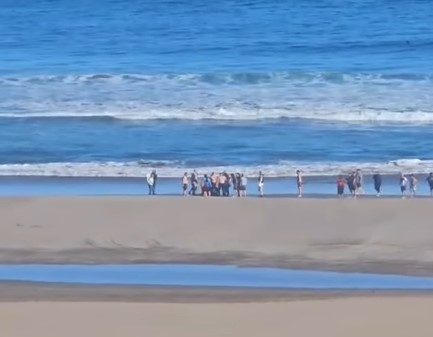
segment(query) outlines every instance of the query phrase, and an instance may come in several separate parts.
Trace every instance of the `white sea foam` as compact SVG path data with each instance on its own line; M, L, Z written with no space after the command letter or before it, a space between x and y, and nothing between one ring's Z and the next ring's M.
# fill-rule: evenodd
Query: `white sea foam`
M245 166L185 167L182 162L159 161L125 162L127 163L113 162L62 163L22 164L6 164L0 165L0 175L5 176L48 176L71 177L144 177L152 168L156 168L160 177L180 177L185 172L191 172L195 169L201 174L215 172L241 172L249 176L256 176L261 170L269 177L287 177L294 176L297 169L301 169L306 176L331 176L346 173L359 168L366 174L377 172L384 174L412 173L425 174L433 171L433 160L405 159L397 159L397 160L381 163L326 162L302 162L282 161L276 164L256 166Z
M253 110L231 109L223 108L203 110L189 109L180 109L174 110L158 109L160 110L142 108L143 112L137 111L103 111L87 112L67 111L58 112L4 113L0 113L0 118L109 118L128 121L175 120L189 120L198 121L202 120L241 121L269 120L278 119L299 119L323 121L336 122L366 122L370 123L379 122L421 124L429 124L433 123L433 111L421 111L401 113L386 111L340 111L336 112L326 111L312 111L309 109L306 111L290 111L279 109L257 109Z
M195 74L175 74L153 75L127 74L120 75L100 74L57 76L45 75L30 77L0 77L0 117L15 118L104 117L118 119L143 121L160 119L213 120L255 120L284 118L318 120L336 122L376 122L433 123L433 77L429 75L342 74L336 73L282 73Z

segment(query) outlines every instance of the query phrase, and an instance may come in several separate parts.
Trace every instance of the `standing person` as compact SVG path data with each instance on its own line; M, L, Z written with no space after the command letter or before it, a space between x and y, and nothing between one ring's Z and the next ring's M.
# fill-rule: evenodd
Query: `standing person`
M347 176L346 180L350 194L353 196L355 195L355 172L352 172Z
M372 178L373 178L374 184L374 188L376 192L377 197L380 197L381 195L381 193L382 177L380 173L375 173Z
M301 172L302 171L298 170L296 172L297 177L296 177L298 193L298 198L301 198L302 196L303 179L302 178Z
M230 189L230 177L228 173L227 172L223 172L223 174L225 178L225 184L223 188L224 188L224 196L228 197L230 193L229 191Z
M346 179L341 175L340 174L337 180L337 194L339 198L343 198L344 196L344 191L346 183Z
M233 187L233 196L234 198L237 194L237 182L236 175L233 173L231 173L231 183Z
M215 178L216 182L215 187L215 196L220 196L221 191L220 182L220 176L217 172L217 174L215 174Z
M237 173L236 176L237 196L240 197L241 197L241 188L242 184L241 179L242 178L240 173Z
M241 174L240 185L240 189L241 193L240 196L246 197L247 195L247 185L248 181L247 177L243 174Z
M152 191L152 195L155 195L156 185L157 180L158 176L155 169L154 171L153 169L151 176L152 174L153 180Z
M152 173L148 173L146 177L147 182L148 186L148 195L152 195L154 191L154 180L153 175Z
M264 196L264 175L261 170L259 173L258 180L258 188L259 196L262 197Z
M400 175L400 187L403 200L406 196L406 193L408 180L404 175L402 172Z
M357 169L356 173L355 174L355 197L363 193L363 187L362 189L363 179L362 174L360 170L361 169Z
M190 182L191 180L191 187L189 193L189 195L195 196L196 194L197 189L198 185L198 176L195 170L191 175Z
M211 182L211 186L210 195L212 196L216 196L217 194L217 175L213 172L212 171L210 178Z
M211 196L212 184L211 179L205 173L202 183L202 195L206 197Z
M182 194L183 196L187 196L188 194L188 184L189 186L188 180L188 176L187 172L185 172L183 177L182 178Z
M219 181L218 179L219 187L219 195L221 196L225 196L226 194L226 178L225 174L221 172L219 176Z
M413 198L416 194L418 180L417 179L414 175L415 174L411 174L410 177L410 196Z
M430 172L427 178L426 179L426 180L429 185L430 191L430 195L433 196L433 172Z

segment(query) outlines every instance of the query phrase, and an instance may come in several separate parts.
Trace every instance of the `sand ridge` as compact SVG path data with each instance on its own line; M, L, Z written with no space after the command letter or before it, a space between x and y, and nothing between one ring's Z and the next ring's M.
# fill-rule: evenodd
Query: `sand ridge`
M156 262L223 263L246 265L357 271L371 271L388 273L433 275L433 230L430 208L433 200L427 199L406 200L392 199L375 200L295 199L224 198L136 197L62 197L58 198L42 197L28 198L0 198L0 263L123 263Z

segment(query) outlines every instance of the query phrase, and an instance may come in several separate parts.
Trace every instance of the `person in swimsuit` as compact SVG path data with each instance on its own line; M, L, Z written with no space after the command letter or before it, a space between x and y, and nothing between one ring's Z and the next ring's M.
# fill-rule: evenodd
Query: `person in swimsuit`
M188 194L188 184L189 186L188 180L188 176L187 172L185 172L183 177L182 178L182 194L183 196L187 196Z
M404 175L402 172L400 175L400 187L403 200L406 196L406 193L408 180Z
M418 180L417 179L414 175L415 174L411 174L410 177L410 196L413 198L416 194Z
M433 196L433 172L431 172L426 179L426 180L429 185L430 191L430 195Z
M296 177L298 193L298 198L301 198L302 196L303 179L302 178L301 172L302 171L298 170L296 172L297 177Z
M217 174L216 174L213 172L212 172L210 177L211 183L210 196L216 196L217 194Z
M380 173L375 173L372 178L373 178L374 184L374 188L376 192L377 197L380 197L381 193L382 177Z

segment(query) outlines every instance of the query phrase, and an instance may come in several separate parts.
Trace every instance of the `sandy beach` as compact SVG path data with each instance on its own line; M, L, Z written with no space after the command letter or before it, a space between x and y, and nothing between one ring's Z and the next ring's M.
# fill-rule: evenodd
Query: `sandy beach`
M386 273L433 275L433 233L430 210L432 199L401 200L397 199L340 200L334 199L315 199L303 200L270 198L266 199L250 198L244 199L160 197L153 198L141 197L20 197L0 199L1 224L0 235L0 263L119 263L142 262L229 263L230 264L375 272Z
M345 336L362 337L367 336L404 337L410 335L430 337L433 332L433 326L431 319L432 297L400 297L366 297L300 300L281 302L253 303L210 303L204 304L174 303L128 303L94 302L82 303L60 302L0 303L0 321L2 334L9 337L19 337L23 336L46 337L62 336L66 337L87 336L101 336L110 337L143 335L161 337L173 336L184 337L198 337L243 336L260 337L268 335L277 336L286 336L290 335L310 337L319 336L326 337Z
M101 197L23 198L0 198L1 225L0 234L0 263L118 263L143 262L231 263L232 264L424 275L433 275L433 232L430 216L431 200L368 199L360 200L259 198L236 199L161 197L152 198L134 197ZM32 336L38 337L91 335L108 337L144 335L159 336L262 336L271 332L275 336L286 336L290 333L299 336L407 336L410 330L418 336L432 336L433 330L429 312L433 305L432 293L412 292L301 292L270 290L132 287L106 286L88 286L3 282L0 286L0 331L9 337Z

